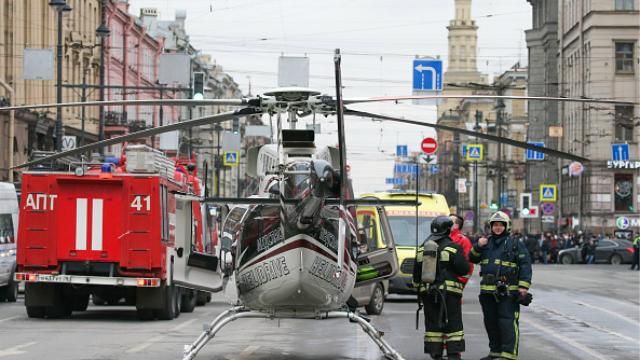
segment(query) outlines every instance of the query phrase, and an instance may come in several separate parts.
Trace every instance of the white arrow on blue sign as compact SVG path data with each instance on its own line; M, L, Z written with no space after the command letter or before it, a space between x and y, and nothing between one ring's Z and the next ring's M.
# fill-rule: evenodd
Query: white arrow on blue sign
M442 60L434 59L415 59L412 66L413 72L413 90L442 90Z
M615 161L628 161L629 159L629 144L624 143L626 144L612 144L612 160Z
M540 161L544 160L544 153L535 151L530 149L527 149L526 156L526 160ZM530 141L527 143L538 147L545 147L544 142L540 142Z

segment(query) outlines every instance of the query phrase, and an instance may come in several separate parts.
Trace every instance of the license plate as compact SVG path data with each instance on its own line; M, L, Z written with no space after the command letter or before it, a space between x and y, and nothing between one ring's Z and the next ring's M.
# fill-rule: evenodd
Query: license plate
M71 276L67 275L39 275L38 278L39 281L53 282L70 283L71 281Z

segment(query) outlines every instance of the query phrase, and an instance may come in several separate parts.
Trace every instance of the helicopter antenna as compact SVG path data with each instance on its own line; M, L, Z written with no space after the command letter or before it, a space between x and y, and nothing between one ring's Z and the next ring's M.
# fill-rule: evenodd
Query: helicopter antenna
M340 49L336 49L334 57L335 74L336 94L335 102L336 110L338 137L339 163L340 168L339 185L339 218L338 241L338 261L337 265L338 269L336 275L339 278L343 269L346 235L347 232L345 219L346 213L344 198L348 186L346 164L346 147L344 135L344 112L342 95L341 68L341 58Z

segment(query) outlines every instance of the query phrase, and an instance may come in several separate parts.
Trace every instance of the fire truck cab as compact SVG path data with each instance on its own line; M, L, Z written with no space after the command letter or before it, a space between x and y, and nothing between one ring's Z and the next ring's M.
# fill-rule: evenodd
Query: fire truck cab
M144 145L128 145L120 161L81 163L72 171L63 172L45 168L33 169L23 174L18 246L16 280L25 281L25 305L29 317L61 317L87 309L90 294L96 300L113 304L123 302L135 306L140 319L174 319L181 311L192 312L198 300L198 291L215 292L223 290L217 257L205 251L209 232L204 215L205 208L200 202L202 190L196 177L185 168L156 150Z

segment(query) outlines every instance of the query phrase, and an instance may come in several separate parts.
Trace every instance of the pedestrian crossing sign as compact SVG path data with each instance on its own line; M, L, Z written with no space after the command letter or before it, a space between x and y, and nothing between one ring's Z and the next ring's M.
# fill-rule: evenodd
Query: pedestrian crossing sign
M555 184L540 184L540 201L543 202L553 202L557 201L557 189Z
M226 166L238 166L239 164L239 152L237 151L225 151L224 154L224 158L223 165Z
M467 144L466 159L468 161L482 161L483 159L483 144Z

